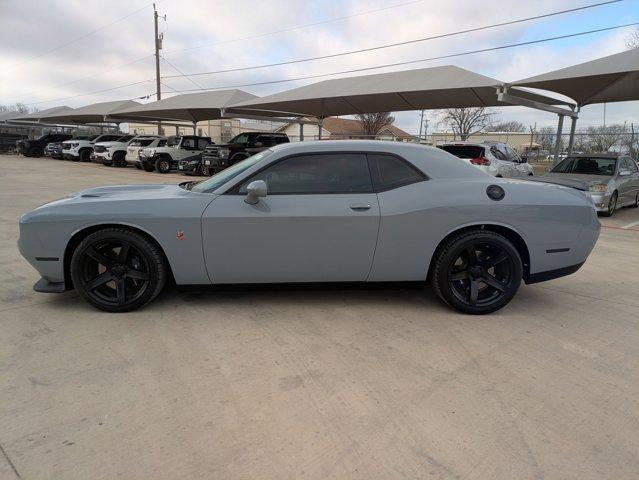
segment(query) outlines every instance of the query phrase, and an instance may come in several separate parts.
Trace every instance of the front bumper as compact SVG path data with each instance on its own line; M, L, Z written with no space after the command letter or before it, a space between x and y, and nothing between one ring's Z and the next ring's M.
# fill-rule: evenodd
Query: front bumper
M207 168L211 171L218 172L226 168L230 165L229 158L225 159L218 157L212 156L202 157L202 165Z
M596 212L604 212L608 210L608 205L612 195L606 192L587 192L594 204Z
M201 162L189 163L191 162L179 162L178 167L178 171L187 175L200 175L200 170Z

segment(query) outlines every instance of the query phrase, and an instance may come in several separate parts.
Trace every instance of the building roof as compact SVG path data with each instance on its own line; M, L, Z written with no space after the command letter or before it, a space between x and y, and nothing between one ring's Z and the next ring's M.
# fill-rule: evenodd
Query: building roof
M362 124L359 120L333 117L329 117L323 120L323 128L332 135L337 136L352 136L365 135ZM384 127L380 133L386 131L391 135L402 138L411 138L412 136L406 132L391 124Z
M580 105L585 105L599 103L639 100L639 48L629 50L583 63L514 82L511 84L552 91L565 95L575 100Z

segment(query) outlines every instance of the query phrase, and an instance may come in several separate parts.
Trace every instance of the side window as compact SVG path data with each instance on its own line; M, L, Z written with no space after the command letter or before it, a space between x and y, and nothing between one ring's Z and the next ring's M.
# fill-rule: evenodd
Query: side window
M519 156L518 155L515 150L508 146L506 146L506 152L508 160L514 162L519 162L520 160Z
M622 157L618 159L619 165L618 169L619 171L626 170L631 170L631 168L628 163L626 159Z
M507 159L506 155L499 149L495 146L491 146L490 150L493 156L499 160L501 160L506 161Z
M368 158L375 191L382 191L396 188L421 181L426 179L425 175L412 166L394 156L385 154L368 154Z
M255 139L255 143L261 143L263 147L268 147L272 146L271 137L262 135L260 135Z
M636 173L639 169L637 166L637 164L630 158L626 158L626 161L629 168L633 173Z
M373 191L370 174L365 154L348 154L326 154L304 155L287 158L265 169L243 183L239 188L239 193L245 193L247 185L251 182L257 180L264 180L267 184L268 194L321 194L344 193L368 193Z
M201 138L199 139L198 140L198 150L203 150L208 146L210 142L208 139Z
M275 136L274 139L276 144L287 143L288 143L289 139L287 137L283 136Z
M188 150L194 150L196 147L196 139L192 138L184 138L181 145L181 148Z

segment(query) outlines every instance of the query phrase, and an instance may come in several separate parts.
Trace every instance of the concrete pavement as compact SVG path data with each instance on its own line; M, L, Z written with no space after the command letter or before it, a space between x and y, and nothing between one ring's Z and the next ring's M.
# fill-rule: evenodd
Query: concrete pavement
M585 266L573 276L522 288L508 307L493 315L476 317L458 314L440 304L429 289L289 289L189 293L167 292L144 310L115 316L93 310L72 291L58 296L32 292L38 274L21 258L16 248L18 215L40 204L90 186L119 183L179 182L185 177L53 160L0 156L0 426L0 478L132 479L346 479L432 478L437 479L637 479L639 473L639 230L620 228L639 220L639 211L626 209L604 223L600 240Z

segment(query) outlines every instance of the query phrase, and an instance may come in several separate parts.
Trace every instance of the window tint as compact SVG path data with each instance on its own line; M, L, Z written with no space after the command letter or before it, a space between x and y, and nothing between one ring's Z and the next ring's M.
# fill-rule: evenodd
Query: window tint
M289 140L287 136L278 136L274 137L276 143L278 144L285 143L289 143Z
M380 191L387 190L414 183L424 180L425 176L407 163L392 155L378 154L368 154L369 163L374 186L376 191Z
M570 173L581 174L604 175L613 175L615 171L617 160L613 158L581 157L568 157L561 162L550 171L554 173Z
M261 135L263 136L258 136L255 140L256 143L261 142L263 147L269 147L273 145L272 138L273 137Z
M303 194L358 193L372 192L372 183L365 154L316 154L290 157L260 172L242 184L239 189L240 193L245 193L247 184L256 180L264 180L267 184L269 194Z
M484 157L484 148L478 146L466 145L445 145L437 147L459 158L471 159L475 158Z
M198 140L198 150L203 150L210 144L210 140L205 138L201 138L199 139Z
M629 168L632 172L636 172L639 170L636 163L630 158L626 158L626 161Z

